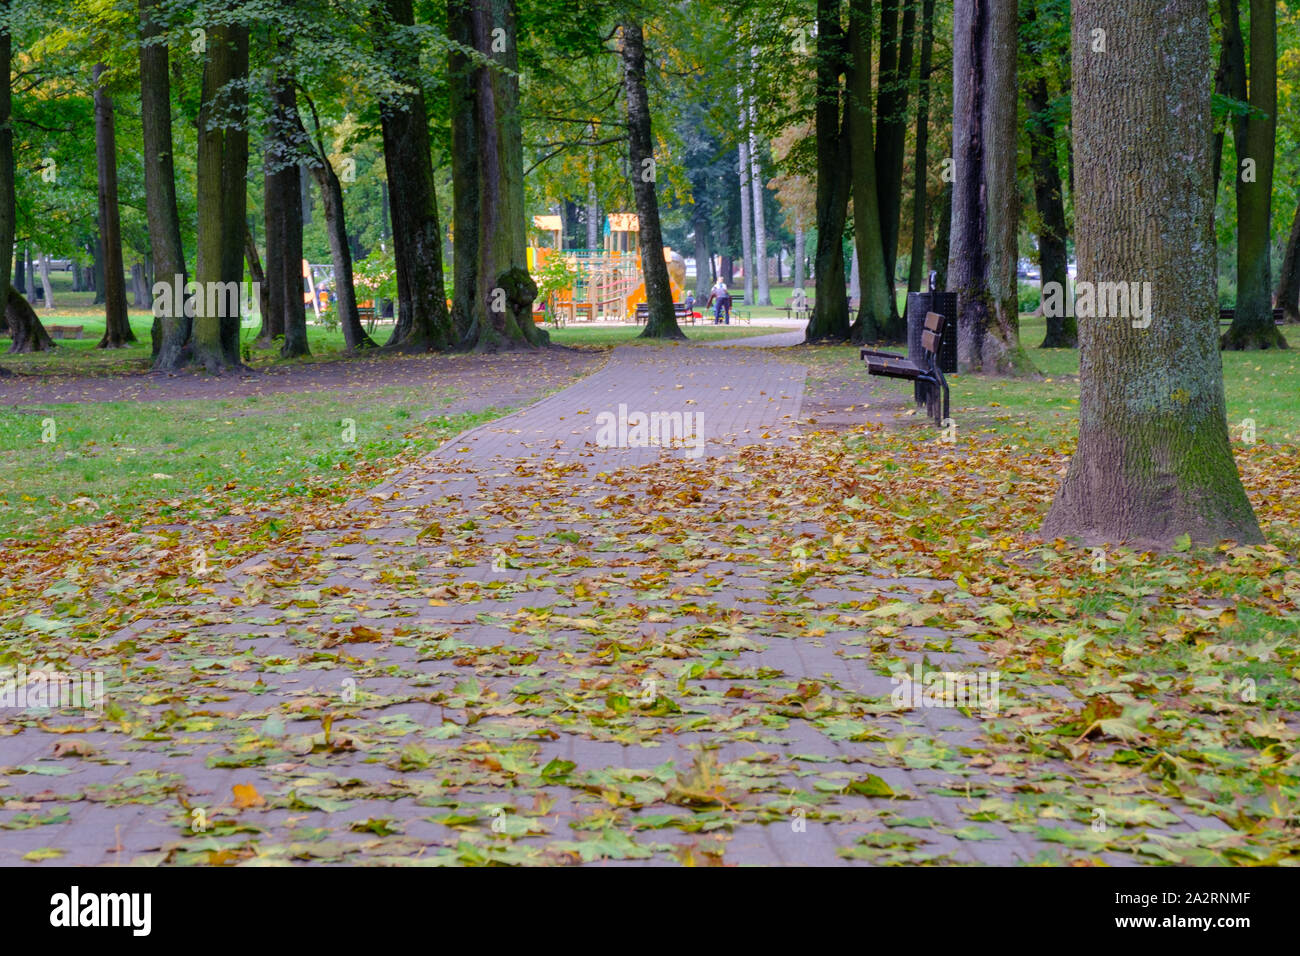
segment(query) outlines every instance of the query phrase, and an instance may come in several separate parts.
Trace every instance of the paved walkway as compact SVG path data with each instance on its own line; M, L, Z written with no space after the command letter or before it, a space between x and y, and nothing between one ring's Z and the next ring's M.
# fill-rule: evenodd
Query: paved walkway
M760 863L928 862L1001 863L1070 859L1062 845L1036 843L992 813L973 819L986 773L970 756L981 739L982 715L949 709L899 710L890 700L896 684L878 667L875 620L844 624L868 602L922 603L948 583L895 577L813 575L776 552L793 538L817 539L820 526L771 527L762 502L782 489L762 486L747 467L746 448L798 442L804 368L776 353L742 346L791 344L798 332L709 347L630 345L615 349L604 369L529 408L476 429L340 510L338 519L290 546L246 561L213 585L205 605L167 610L101 642L105 647L139 639L134 665L108 678L114 721L75 737L87 757L51 759L51 746L66 739L32 727L0 740L0 764L29 769L7 780L0 863L45 846L63 850L65 863L146 862L549 863L622 861ZM893 651L938 670L979 670L983 657L961 634L904 623ZM701 422L684 442L617 448L621 406L626 439L641 413L654 422ZM22 816L57 811L67 817L22 828Z

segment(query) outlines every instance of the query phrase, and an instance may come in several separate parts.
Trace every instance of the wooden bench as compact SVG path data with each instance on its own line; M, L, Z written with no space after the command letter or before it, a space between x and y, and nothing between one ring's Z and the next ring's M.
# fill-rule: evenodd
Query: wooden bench
M75 326L65 325L51 325L46 327L51 339L61 340L66 339L82 339L85 326L79 325Z
M357 312L359 321L365 328L368 333L373 331L376 323L376 309L373 307L358 307Z
M1235 315L1235 308L1221 308L1219 311L1219 320L1220 324L1230 324L1234 321ZM1283 309L1279 308L1274 308L1272 312L1274 324L1280 326L1283 322Z
M944 316L931 312L926 317L921 339L923 360L919 365L900 354L867 348L860 349L860 358L867 361L869 374L910 380L928 385L925 400L927 413L939 426L949 418L949 389L945 376L938 363L938 355L945 320ZM942 389L942 416L940 412L939 393Z

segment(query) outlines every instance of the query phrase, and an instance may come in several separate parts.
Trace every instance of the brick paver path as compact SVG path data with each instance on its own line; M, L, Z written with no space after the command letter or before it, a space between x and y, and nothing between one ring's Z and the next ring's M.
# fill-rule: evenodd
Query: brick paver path
M1003 813L976 814L988 776L978 760L982 716L949 709L898 709L890 700L895 685L874 663L866 628L807 628L810 608L852 609L881 600L917 603L951 584L916 578L808 574L771 554L775 538L819 534L817 526L773 528L761 509L764 494L744 465L746 446L796 443L805 369L776 352L719 343L719 347L630 345L615 349L604 368L549 399L472 431L353 503L305 538L217 574L199 604L166 609L101 643L137 645L131 666L109 675L106 718L58 715L0 738L0 761L9 771L0 821L0 862L12 864L39 847L63 850L63 863L413 862L436 863L698 862L771 863L1062 861L1072 854L1060 844L1037 843ZM627 413L701 415L704 447L600 447L601 428L622 405ZM898 635L910 658L934 669L977 670L983 657L973 641L932 627L903 627ZM793 344L796 332L747 344ZM54 751L69 741L86 749L83 757Z

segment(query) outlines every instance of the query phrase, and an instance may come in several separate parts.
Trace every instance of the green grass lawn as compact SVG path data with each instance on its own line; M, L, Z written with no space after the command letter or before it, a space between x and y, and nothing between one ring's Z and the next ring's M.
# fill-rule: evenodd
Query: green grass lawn
M280 393L221 400L60 404L0 411L0 537L34 538L76 523L101 520L111 513L130 523L153 501L172 501L177 519L184 520L196 506L215 506L217 513L297 496L343 501L377 481L373 474L359 479L354 472L363 467L373 473L403 456L432 450L454 435L505 412L494 409L474 414L436 415L455 395L451 389L431 395L426 387L383 387L338 395L318 392ZM54 429L51 442L40 441L50 422Z

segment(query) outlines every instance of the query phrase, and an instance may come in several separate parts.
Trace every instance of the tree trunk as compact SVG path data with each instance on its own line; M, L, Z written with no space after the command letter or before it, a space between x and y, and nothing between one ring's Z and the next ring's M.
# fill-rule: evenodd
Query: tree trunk
M749 179L752 192L752 216L754 227L754 252L756 299L751 299L750 303L762 306L771 306L766 247L767 243L764 201L766 193L762 173L762 168L757 139L754 130L756 114L753 96L746 96L748 119L748 146L750 173ZM756 56L756 51L751 49L751 57Z
M1287 342L1272 320L1271 244L1271 210L1277 118L1277 41L1275 0L1250 0L1249 114L1245 120L1245 136L1238 149L1236 188L1238 221L1237 248L1237 293L1233 323L1223 335L1220 347L1233 350L1287 348ZM1253 172L1243 164L1253 163Z
M284 218L280 211L284 196L283 180L277 176L275 151L268 137L263 159L264 218L263 227L266 253L262 278L261 299L265 304L256 343L259 348L271 348L278 338L283 343L285 314L283 284ZM247 245L253 242L250 236L246 241L245 255L247 259Z
M959 295L958 348L961 369L988 374L1018 374L1033 369L1020 346L1018 331L1017 245L1018 195L1016 180L1017 141L1016 56L1007 55L1017 44L1017 0L958 3L954 13L954 180L950 284Z
M26 272L26 262L23 250L19 249L14 257L15 263L13 286L21 294L26 294L27 289Z
M239 343L241 316L239 288L243 277L244 239L246 228L246 176L248 159L247 92L244 84L248 71L248 27L237 24L221 24L208 29L198 129L197 160L197 245L196 282L201 292L195 298L193 329L193 361L214 373L241 366ZM233 309L228 290L235 289Z
M347 237L345 210L341 183L326 154L321 152L311 170L320 191L335 278L336 306L347 349L353 351L375 348L376 344L365 331L360 322L355 291L352 256Z
M297 97L292 77L281 73L275 80L271 93L273 106L266 146L265 194L266 238L266 271L270 289L269 301L274 319L272 327L284 336L280 354L285 359L310 354L307 337L303 271L303 181L301 161L306 152L305 132L298 114ZM282 51L289 45L281 39Z
M96 160L98 171L98 218L103 247L104 291L106 318L105 331L98 348L119 348L136 341L129 319L126 295L118 188L114 109L112 101L100 80L107 67L101 63L93 67Z
M752 191L750 187L751 167L749 152L748 111L744 104L743 90L741 94L741 120L742 124L741 137L738 146L738 163L743 269L745 302L754 303L754 273L753 220L751 202Z
M145 268L142 262L137 261L131 265L131 284L132 308L143 309L148 305L148 292L145 285Z
M846 340L850 334L842 242L852 178L848 131L852 114L850 98L840 96L839 77L844 71L845 40L839 14L839 0L817 0L817 31L815 125L817 161L816 201L817 223L817 244L815 256L815 300L813 312L805 331L805 341Z
M698 302L706 302L712 282L710 273L712 252L707 187L702 177L693 187L693 207L694 251L696 273L695 296Z
M11 118L12 96L12 38L8 31L10 7L10 0L0 0L0 72L0 257L4 258L3 287L6 293L5 316L11 338L10 353L19 353L48 350L54 347L53 342L29 304L14 288L10 280L10 273L16 228L15 164Z
M1046 289L1049 283L1056 283L1064 294L1068 286L1067 228L1064 209L1062 181L1059 168L1056 124L1050 110L1051 103L1045 74L1040 67L1035 70L1036 75L1027 78L1025 89L1030 160L1038 222L1038 254L1040 269L1040 288ZM1076 319L1072 310L1043 308L1047 330L1041 348L1076 348L1078 339ZM1044 51L1024 41L1022 52L1026 61L1032 63L1044 55ZM1031 22L1037 18L1037 8L1029 3L1026 14Z
M43 252L39 254L39 273L43 291L44 308L51 311L54 307L54 301L52 287L50 279L49 254Z
M482 200L480 193L475 84L477 65L464 50L474 49L472 4L475 0L448 0L448 26L450 37L458 46L450 47L448 55L448 96L450 111L454 250L452 319L459 341L469 343L474 319L474 304L479 291L477 274L479 241L479 212ZM592 223L588 222L589 242L592 235ZM592 191L595 187L594 181L588 185Z
M935 275L935 290L945 290L948 286L948 276L950 256L953 190L952 183L946 183L940 195L934 252L932 259L932 271Z
M160 0L140 0L141 34L145 41L140 48L141 100L146 211L155 277L161 282L183 290L188 279L181 237L175 185L168 46L160 42L162 30L152 16ZM173 310L163 304L179 305L154 294L154 313L160 331L152 367L159 371L176 369L189 360L188 347L192 329L192 318L183 307Z
M928 209L927 172L928 164L929 106L930 108L934 10L934 0L924 0L922 11L922 32L919 70L918 107L915 146L913 202L913 231L909 269L908 292L925 292L925 257L927 237Z
M1293 221L1282 265L1278 288L1276 294L1276 305L1283 310L1283 321L1289 324L1300 322L1300 264L1300 206L1298 206Z
M648 321L640 337L682 339L686 337L677 324L667 265L665 261L654 170L652 129L647 92L644 41L641 22L628 18L622 25L622 61L627 98L629 158L639 222L641 260L648 307Z
M466 37L482 59L460 64L452 77L459 91L456 95L458 111L469 109L470 119L459 118L453 123L473 145L468 162L458 162L454 174L467 194L464 204L457 196L458 211L469 220L470 242L463 242L458 226L457 241L463 255L473 256L473 283L463 307L469 309L466 344L478 351L547 344L548 334L534 323L532 309L538 290L527 269L522 133L518 91L517 20L514 0L464 0L448 5L455 32Z
M1221 28L1220 60L1215 76L1215 91L1222 96L1244 102L1248 98L1244 45L1240 24L1239 5L1238 0L1219 0ZM1240 177L1240 165L1246 133L1245 116L1234 114L1225 123L1225 127L1217 131L1214 138L1213 165L1213 186L1216 203L1222 164L1222 155L1227 125L1231 125L1238 164L1236 176Z
M852 193L854 214L855 264L857 271L858 314L850 331L854 343L877 342L884 336L890 324L892 285L886 269L878 204L877 165L873 149L873 112L871 98L871 33L872 21L871 0L851 0L849 7L849 52L851 64L848 73L846 97L850 118L848 132L852 161Z
M903 165L906 135L906 115L916 17L916 0L881 0L880 83L877 100L878 135L875 154L879 217L881 225L881 240L890 317L885 333L892 339L902 339L906 334L905 324L898 311L894 285L899 241ZM902 29L897 29L900 6L902 10Z
M794 257L792 285L794 289L802 289L805 283L806 233L801 220L796 217L794 228Z
M1240 481L1229 442L1221 363L1216 344L1214 211L1210 169L1211 140L1208 23L1204 0L1133 0L1119 7L1109 0L1076 0L1073 24L1073 119L1077 156L1077 244L1080 281L1147 282L1149 311L1135 322L1110 316L1080 316L1080 427L1078 447L1041 531L1045 538L1077 536L1087 539L1170 547L1180 534L1212 546L1225 537L1249 543L1263 540ZM1090 53L1090 28L1103 20L1118 48L1103 56Z
M260 314L262 320L258 338L259 344L268 343L272 340L267 334L268 330L267 323L272 311L269 287L252 231L246 228L245 233L245 255L249 274L258 289Z
M411 37L388 35L387 52L402 82L413 90L395 95L380 108L398 290L397 320L386 347L417 351L451 349L458 343L446 300L442 253L442 231L439 224L426 109L417 47ZM397 27L414 25L412 0L385 0L386 13Z

